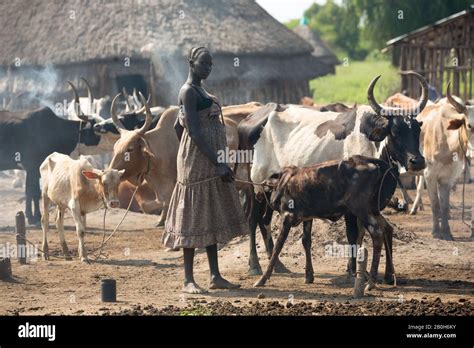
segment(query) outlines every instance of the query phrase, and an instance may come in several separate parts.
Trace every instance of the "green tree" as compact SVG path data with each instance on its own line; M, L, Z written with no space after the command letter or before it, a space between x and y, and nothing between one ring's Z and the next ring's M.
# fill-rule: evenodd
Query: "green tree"
M396 0L344 0L344 6L350 6L353 10L353 14L361 19L362 24L361 29L363 37L369 41L371 48L381 48L386 45L386 41L432 23L438 20L468 8L472 2L472 0Z
M321 37L325 41L333 48L339 49L344 51L351 57L356 58L360 58L362 52L359 45L359 17L354 16L355 9L351 3L347 3L341 6L332 0L328 0L323 6L315 3L305 12L305 16L309 19L309 24L312 30L315 30Z

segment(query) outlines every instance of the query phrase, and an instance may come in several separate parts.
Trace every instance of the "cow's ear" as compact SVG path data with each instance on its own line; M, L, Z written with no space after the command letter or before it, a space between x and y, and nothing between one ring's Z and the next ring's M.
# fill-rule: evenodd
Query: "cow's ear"
M142 145L142 151L144 155L149 156L154 158L155 157L151 150L146 142Z
M383 141L387 135L388 135L389 131L388 127L374 127L374 128L371 133L370 133L368 138L372 141L379 142Z
M365 113L362 118L361 123L360 131L368 137L372 141L380 142L389 134L390 126L390 122L388 118L381 116L369 113Z
M100 179L101 177L101 172L97 170L83 170L82 173L87 179L91 180Z
M462 119L456 119L452 120L449 120L449 124L447 129L450 130L454 130L458 129L464 124L464 120Z

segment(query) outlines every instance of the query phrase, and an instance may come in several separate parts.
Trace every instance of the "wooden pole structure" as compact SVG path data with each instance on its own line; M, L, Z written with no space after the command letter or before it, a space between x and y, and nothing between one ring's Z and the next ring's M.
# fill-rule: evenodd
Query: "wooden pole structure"
M16 222L16 231L17 253L17 258L20 264L26 264L26 234L25 221L25 217L24 212L20 211L16 214L15 218Z
M10 279L12 275L11 264L10 258L0 258L0 279L3 280Z
M364 296L365 284L368 279L367 278L368 249L364 246L361 246L357 252L357 260L356 277L354 286L354 290L353 294L354 298L359 298Z
M470 235L471 240L474 240L474 203L471 208L471 237Z

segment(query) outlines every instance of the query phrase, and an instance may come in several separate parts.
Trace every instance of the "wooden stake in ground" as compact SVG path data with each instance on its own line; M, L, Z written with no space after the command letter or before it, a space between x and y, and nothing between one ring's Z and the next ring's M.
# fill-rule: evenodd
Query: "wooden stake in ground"
M365 283L368 279L367 274L368 252L367 248L365 246L361 246L357 252L357 264L356 277L354 287L354 292L353 294L354 298L359 298L364 296Z
M18 211L15 217L16 223L16 231L17 253L17 257L20 264L26 264L26 236L25 217L24 213L22 211Z
M471 237L470 235L471 240L474 240L474 203L471 208Z
M0 258L0 278L1 280L5 280L10 279L12 275L11 264L10 258Z

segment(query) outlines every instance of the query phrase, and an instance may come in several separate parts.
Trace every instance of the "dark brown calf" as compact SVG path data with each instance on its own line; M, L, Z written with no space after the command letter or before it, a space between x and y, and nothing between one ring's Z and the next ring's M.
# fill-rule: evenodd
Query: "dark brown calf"
M393 274L393 266L391 262L392 246L391 244L393 229L380 213L389 201L396 189L398 172L396 167L390 167L386 161L361 156L354 156L346 160L328 161L320 164L303 168L287 167L278 176L267 181L268 184L273 186L269 202L272 208L280 213L282 217L281 229L267 270L254 286L263 286L270 277L276 261L291 228L303 222L304 224L303 244L306 256L305 283L313 283L314 275L311 257L311 235L312 219L319 218L335 221L344 216L351 216L356 219L359 227L357 245L361 244L365 229L369 230L373 243L373 250L372 263L370 272L371 284L376 280L382 245L384 241L388 255L386 273Z

